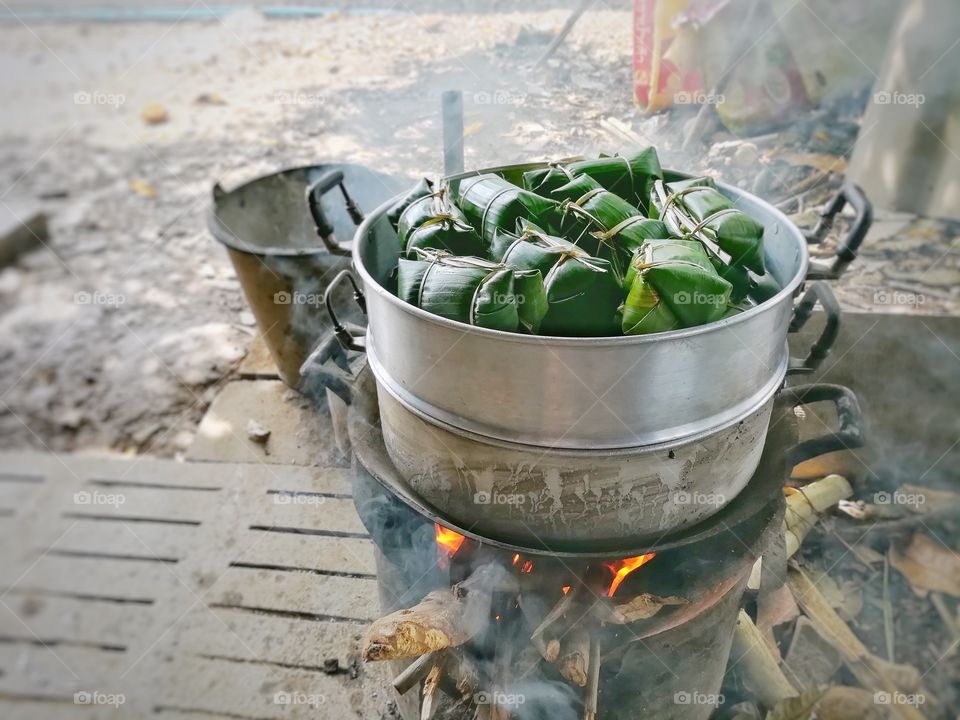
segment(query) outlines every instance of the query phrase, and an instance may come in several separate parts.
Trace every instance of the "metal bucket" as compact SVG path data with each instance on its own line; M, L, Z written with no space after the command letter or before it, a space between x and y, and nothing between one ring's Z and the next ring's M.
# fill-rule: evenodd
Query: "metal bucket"
M402 190L409 181L378 173L359 165L333 163L290 169L260 177L228 191L215 184L207 225L214 237L226 247L250 307L282 379L293 388L299 386L299 369L312 348L330 327L327 313L320 308L328 282L339 272L350 267L351 245L341 243L337 238L349 239L363 219L363 210L371 210ZM325 194L339 187L343 199Z

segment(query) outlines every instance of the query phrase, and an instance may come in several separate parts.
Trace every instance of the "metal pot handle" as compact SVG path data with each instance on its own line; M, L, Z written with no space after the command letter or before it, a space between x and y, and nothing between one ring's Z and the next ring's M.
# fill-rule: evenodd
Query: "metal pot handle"
M324 301L327 312L332 322L334 335L343 349L348 351L365 352L365 332L355 326L346 326L339 321L333 307L333 292L338 285L345 280L349 281L353 289L353 297L365 316L366 314L366 303L364 294L349 269L344 269L337 274L327 287L324 294Z
M790 357L787 374L808 374L813 372L830 353L839 331L841 311L838 301L830 288L824 282L817 282L809 285L800 301L795 305L793 317L789 329L791 333L797 332L805 326L818 302L823 309L825 317L824 327L820 335L814 343L805 359Z
M863 241L872 223L873 217L872 205L859 186L845 179L840 189L828 204L814 229L803 232L808 244L821 244L832 228L835 217L849 201L856 214L847 236L838 248L832 260L811 260L808 269L807 280L836 280L841 276L846 268L856 257L857 250Z
M328 251L332 254L340 256L350 256L353 248L348 244L342 244L336 239L333 227L324 214L321 203L322 196L336 187L340 188L345 202L347 211L354 224L359 226L364 221L364 215L352 199L345 188L343 172L339 170L332 170L327 172L306 188L305 195L307 204L315 225L318 236Z
M856 396L848 387L832 384L818 383L812 384L786 387L781 390L779 398L788 401L793 407L824 401L834 402L838 418L838 428L823 435L800 442L787 450L784 455L789 469L807 460L838 450L850 450L862 447L865 442L865 432L863 415Z

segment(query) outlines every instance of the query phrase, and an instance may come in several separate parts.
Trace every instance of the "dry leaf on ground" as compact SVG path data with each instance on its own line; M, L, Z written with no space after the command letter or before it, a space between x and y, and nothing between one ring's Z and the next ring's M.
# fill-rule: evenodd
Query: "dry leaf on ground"
M942 592L960 598L960 554L948 548L938 541L922 533L915 533L906 547L891 545L889 555L891 565L904 575L918 596L923 597L930 591Z

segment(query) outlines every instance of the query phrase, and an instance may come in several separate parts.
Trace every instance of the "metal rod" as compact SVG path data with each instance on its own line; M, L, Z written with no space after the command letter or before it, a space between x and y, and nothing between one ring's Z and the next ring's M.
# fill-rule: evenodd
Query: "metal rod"
M444 174L449 175L464 172L464 133L463 100L462 92L457 89L443 92L442 99L443 137Z

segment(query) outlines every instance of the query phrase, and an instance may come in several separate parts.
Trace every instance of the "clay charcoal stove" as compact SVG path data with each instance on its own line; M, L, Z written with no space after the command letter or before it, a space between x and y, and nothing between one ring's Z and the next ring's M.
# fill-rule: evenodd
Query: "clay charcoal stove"
M752 567L782 528L785 486L789 465L841 446L856 446L860 431L855 400L846 389L827 385L803 386L780 393L758 469L742 493L705 521L637 547L591 542L517 543L515 538L487 536L453 523L417 496L391 462L380 430L376 383L365 366L352 383L327 371L318 374L350 403L348 423L353 455L355 505L374 541L382 616L366 630L361 651L368 662L389 662L399 711L404 720L420 718L575 718L615 720L640 717L707 718L718 699L739 610ZM841 411L841 430L798 444L794 408L801 403L832 400Z

